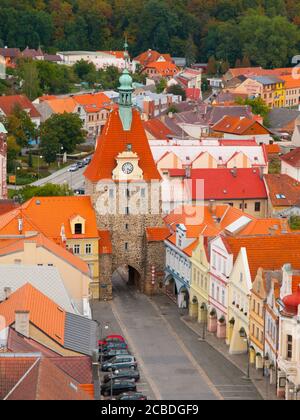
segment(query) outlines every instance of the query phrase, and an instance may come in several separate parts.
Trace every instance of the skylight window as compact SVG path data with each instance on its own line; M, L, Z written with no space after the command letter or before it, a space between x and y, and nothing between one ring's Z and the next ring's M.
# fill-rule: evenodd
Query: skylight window
M286 196L282 194L276 194L276 198L279 199L286 199Z

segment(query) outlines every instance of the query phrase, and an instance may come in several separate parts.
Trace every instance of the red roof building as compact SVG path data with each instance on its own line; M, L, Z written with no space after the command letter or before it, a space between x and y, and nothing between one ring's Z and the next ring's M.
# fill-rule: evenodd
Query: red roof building
M163 61L171 62L172 64L173 60L169 54L161 54L158 52L154 50L149 49L149 50L141 54L134 59L135 62L137 62L143 67L147 66L148 64L152 62Z
M110 114L106 125L98 141L95 153L91 163L87 168L84 175L88 180L94 183L103 180L112 179L112 175L113 171L116 167L116 157L130 147L132 151L138 155L140 159L139 163L143 173L144 180L148 181L161 179L160 175L156 167L140 116L138 110L132 110L132 123L129 131L125 131L119 114L119 110L115 109Z
M246 135L250 137L257 135L270 134L270 131L261 124L255 119L250 119L243 117L242 118L231 116L224 116L220 121L215 124L212 128L213 131L218 132L230 134L244 136Z
M164 78L169 79L174 77L179 71L179 70L175 64L171 62L163 61L158 61L156 62L152 62L146 65L142 71L142 73L146 74L149 78Z
M40 114L29 99L24 95L14 95L10 96L0 96L0 109L1 113L5 116L10 116L13 112L15 107L18 106L29 114L32 119L40 119L41 115Z

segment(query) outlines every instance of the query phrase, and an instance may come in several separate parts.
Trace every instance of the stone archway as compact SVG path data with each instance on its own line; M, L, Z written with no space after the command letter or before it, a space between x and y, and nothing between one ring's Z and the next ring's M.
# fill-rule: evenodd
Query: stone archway
M142 280L141 275L138 270L130 265L123 265L119 267L113 272L112 278L112 282L113 288L120 287L120 285L141 290L142 286Z
M178 294L178 307L181 309L188 309L189 305L189 292L185 286L183 286L180 290Z
M170 275L166 277L165 282L165 291L166 295L172 299L173 301L177 303L178 296L178 292L175 280L174 279L171 275Z

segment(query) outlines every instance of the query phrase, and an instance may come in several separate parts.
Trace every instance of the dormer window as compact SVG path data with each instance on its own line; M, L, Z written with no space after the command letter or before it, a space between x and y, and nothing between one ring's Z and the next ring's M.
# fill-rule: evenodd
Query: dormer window
M83 230L82 228L82 224L80 223L76 223L75 226L75 235L81 235Z

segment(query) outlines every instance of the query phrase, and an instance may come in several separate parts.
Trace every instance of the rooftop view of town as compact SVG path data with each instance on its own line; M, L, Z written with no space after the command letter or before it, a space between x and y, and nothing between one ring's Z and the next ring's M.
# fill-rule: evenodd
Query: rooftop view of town
M300 400L300 55L300 1L277 0L249 2L245 0L219 0L63 1L0 0L0 400L95 400L103 404L105 414L133 416L136 405L118 412L119 401L169 401L180 402L185 414L198 414L198 400ZM190 413L182 401L195 401Z

